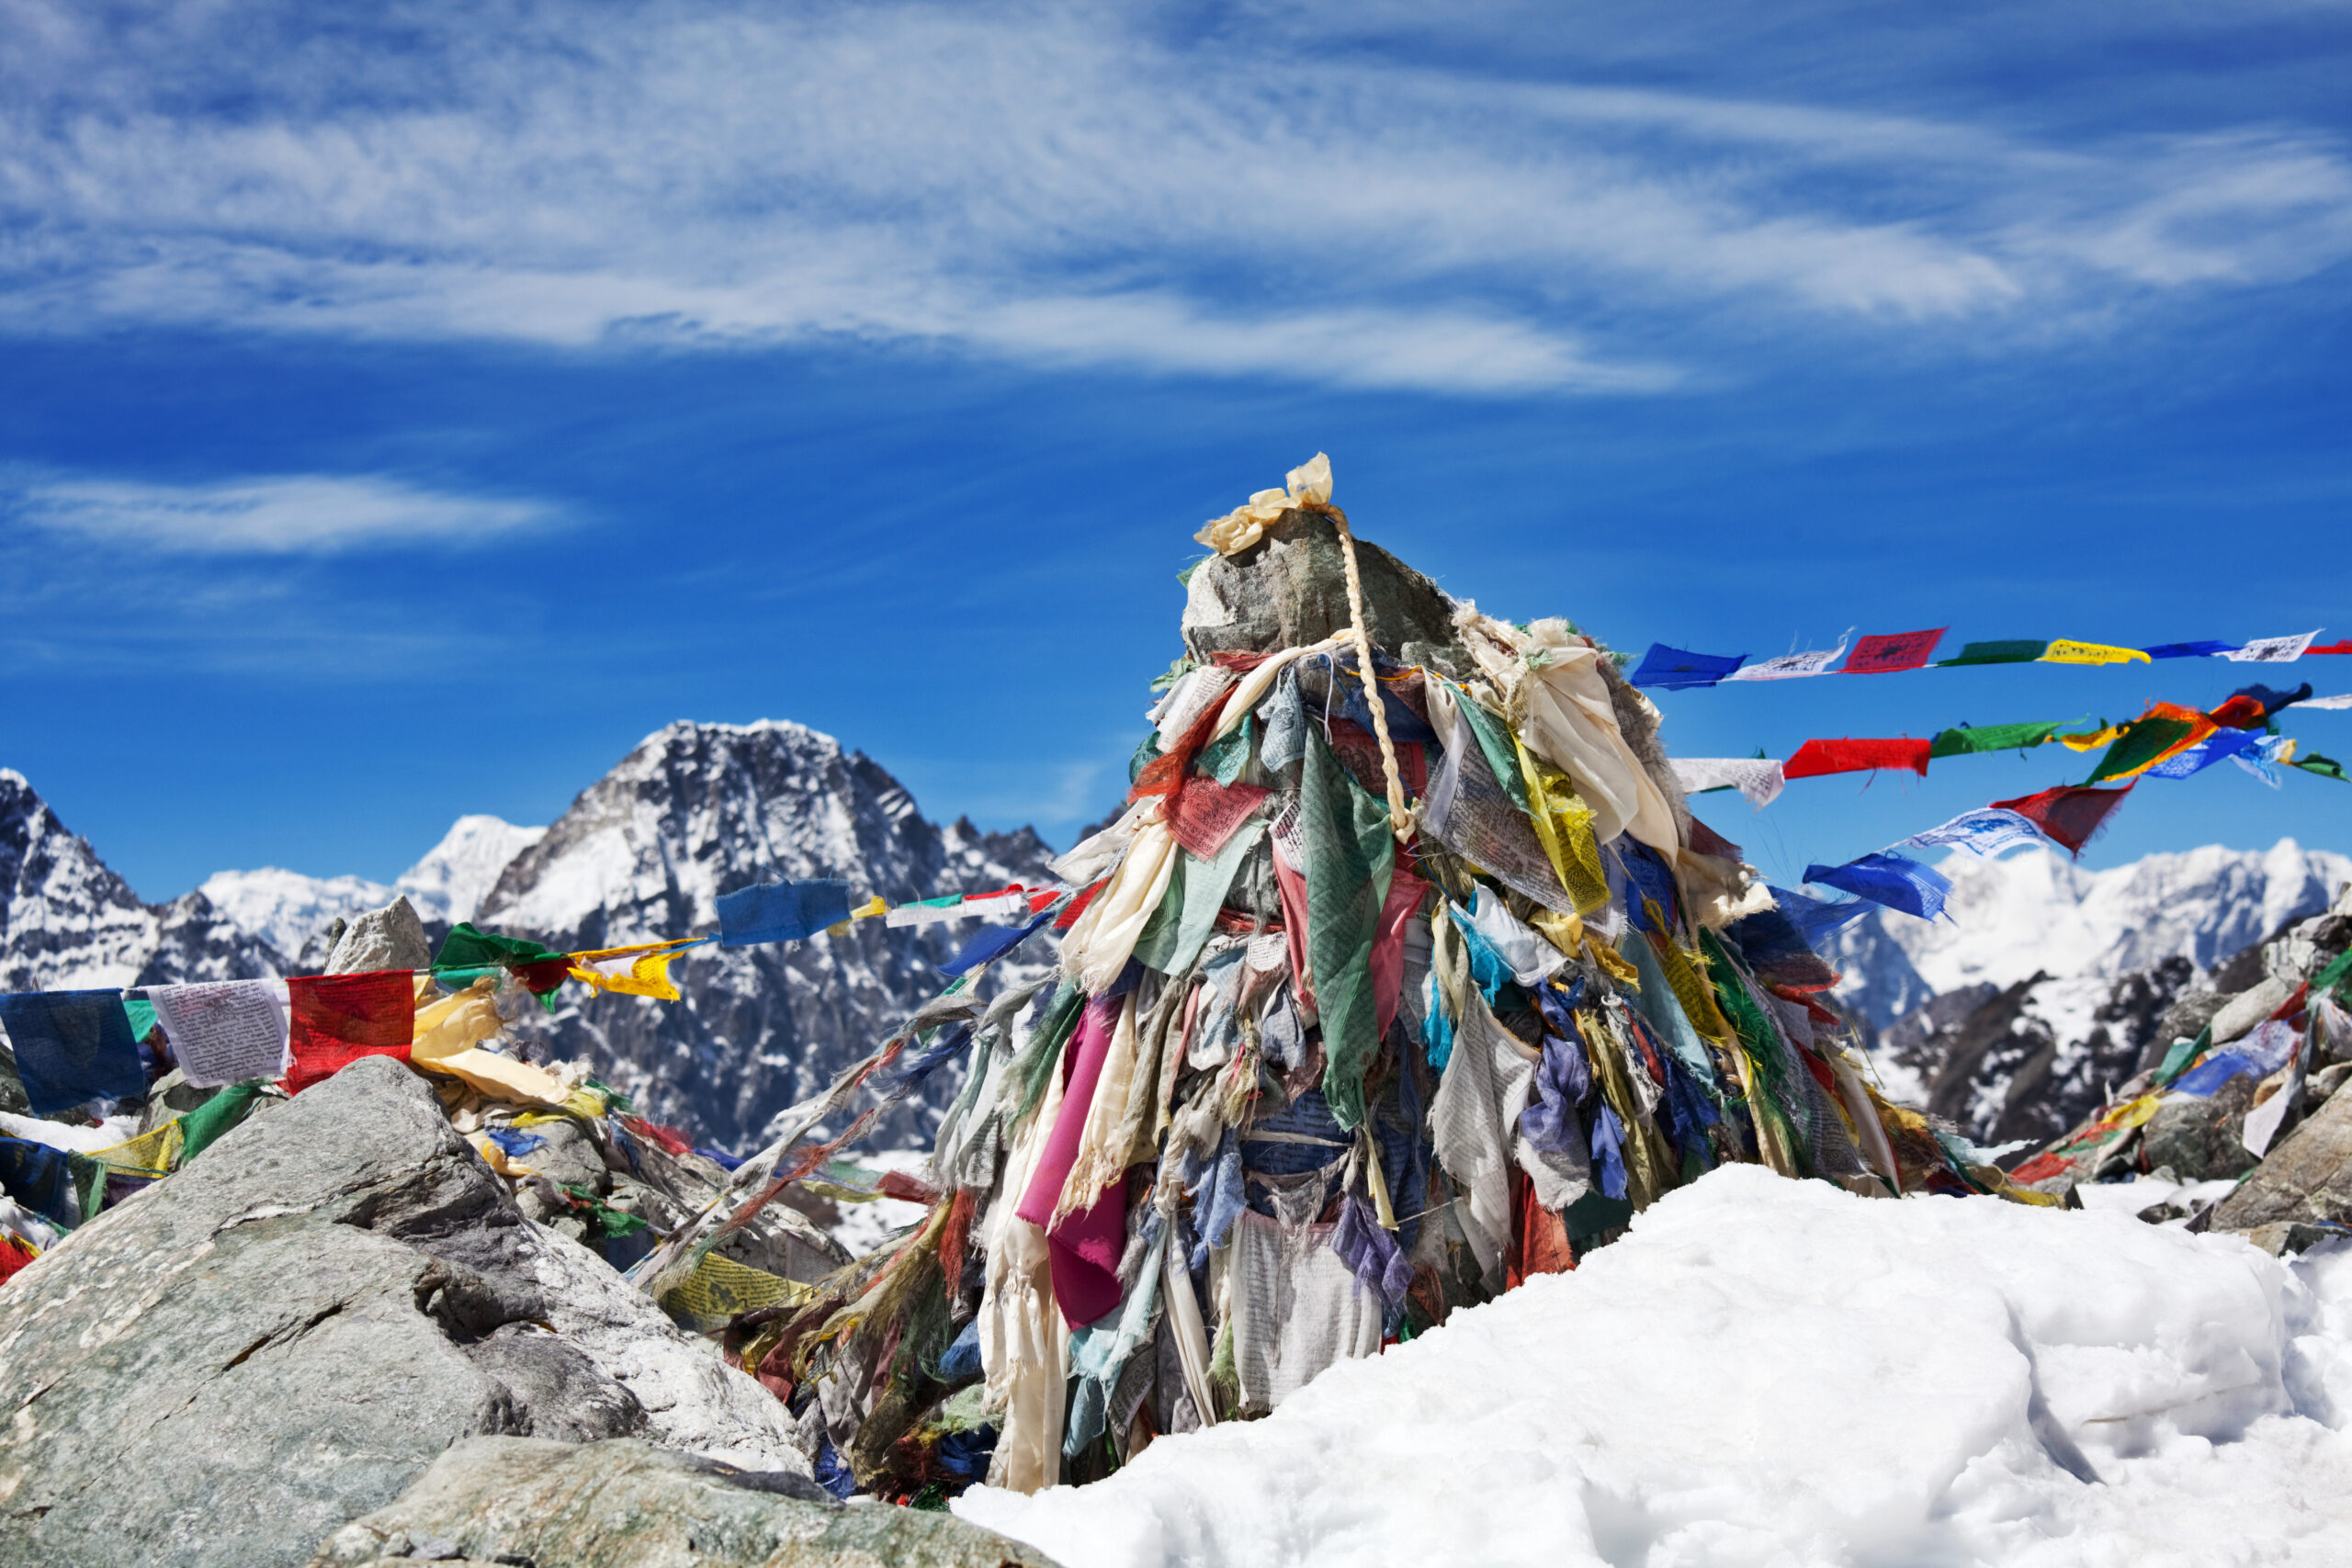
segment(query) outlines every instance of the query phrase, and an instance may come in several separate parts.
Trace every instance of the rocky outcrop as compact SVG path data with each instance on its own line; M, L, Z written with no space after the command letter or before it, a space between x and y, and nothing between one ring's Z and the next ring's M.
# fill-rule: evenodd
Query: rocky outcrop
M1350 626L1351 618L1337 525L1329 517L1293 510L1267 527L1261 542L1231 557L1213 555L1194 569L1182 629L1188 653L1201 660L1216 651L1262 651L1313 644ZM1454 643L1453 604L1434 581L1377 547L1358 539L1356 548L1363 601L1371 641L1413 663L1433 661L1455 673L1467 673L1466 659Z
M2276 1147L2247 1179L2216 1207L2210 1225L2213 1230L2248 1232L2274 1224L2352 1224L2352 1094L2335 1093Z
M238 1128L171 1178L109 1209L0 1289L0 1561L77 1565L298 1563L343 1523L390 1502L456 1440L502 1433L583 1441L625 1436L754 1470L807 1470L785 1412L765 1392L688 1337L595 1256L523 1218L505 1188L449 1124L431 1089L398 1061L373 1056Z
M358 914L344 930L322 972L335 975L427 968L432 964L434 948L419 916L405 896L396 897L385 907Z
M336 1531L322 1545L310 1568L386 1568L417 1562L529 1563L541 1568L1052 1568L1051 1561L1034 1550L944 1514L886 1506L843 1506L797 1474L755 1472L693 1460L627 1439L576 1445L509 1438L482 1438L460 1442L434 1463L399 1500Z

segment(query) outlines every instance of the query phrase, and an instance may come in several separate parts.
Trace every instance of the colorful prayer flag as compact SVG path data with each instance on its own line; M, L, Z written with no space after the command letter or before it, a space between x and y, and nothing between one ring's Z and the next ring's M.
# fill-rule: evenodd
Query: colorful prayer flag
M2012 639L1965 643L1959 656L1938 661L1939 667L1992 664L2032 661L2040 659L2052 645L2045 639Z
M2312 753L2299 758L2290 764L2322 776L2343 782L2351 782L2341 763L2317 753Z
M1808 739L1781 767L1784 778L1792 779L1886 768L1905 769L1925 776L1928 772L1932 744L1925 739Z
M146 1068L134 1038L119 988L22 993L0 997L0 1017L15 1052L18 1074L34 1114L46 1117L97 1099L122 1099L147 1091Z
M1780 762L1766 759L1704 759L1672 757L1668 761L1686 795L1726 788L1736 789L1758 809L1776 799L1783 789L1784 778Z
M1759 681L1800 678L1823 675L1845 655L1848 644L1842 639L1836 649L1798 652L1778 656L1743 666L1724 677L1724 681Z
M2128 784L2120 789L2098 789L2086 786L2056 786L2032 795L1992 803L1994 809L2012 810L2034 823L2048 837L2077 855L2086 843L2098 832L2134 786Z
M291 1066L286 1085L289 1093L298 1093L322 1081L365 1055L387 1055L407 1059L414 1030L414 977L406 970L337 976L289 977Z
M2152 660L2181 658L2226 656L2236 651L2240 645L2212 640L2204 640L2154 646L2143 650Z
M2009 848L2043 842L2041 831L2034 822L2016 811L1998 807L1984 807L1961 814L1945 823L1905 839L1895 847L1953 848L1981 859L1993 858Z
M2155 703L2138 719L2127 725L2085 784L2130 779L2210 737L2218 727L2210 715L2172 704Z
M2127 648L2064 639L2052 641L2041 658L2041 661L2083 665L2103 665L2133 661L2149 662L2152 657L2145 651Z
M189 1086L202 1088L282 1077L288 1066L288 1024L277 981L243 980L150 987L150 994L177 1064Z
M1881 851L1839 866L1808 865L1804 874L1805 882L1837 888L1924 919L1933 919L1942 909L1951 889L1949 880L1925 863Z
M1948 627L1928 630L1865 637L1858 641L1841 673L1853 674L1900 672L1925 667Z
M1635 687L1656 686L1674 690L1713 686L1740 668L1746 656L1713 656L1674 649L1661 643L1653 643L1640 665L1628 677Z
M1939 732L1932 740L1929 757L1937 759L1956 755L2027 750L2044 744L2055 737L2064 721L2022 723L1970 728L1953 728Z
M841 879L810 879L757 884L717 897L716 909L721 927L721 944L729 947L807 939L850 917L849 885Z
M2301 657L2319 634L2315 631L2303 634L2255 639L2241 648L2219 656L2239 662L2291 662Z

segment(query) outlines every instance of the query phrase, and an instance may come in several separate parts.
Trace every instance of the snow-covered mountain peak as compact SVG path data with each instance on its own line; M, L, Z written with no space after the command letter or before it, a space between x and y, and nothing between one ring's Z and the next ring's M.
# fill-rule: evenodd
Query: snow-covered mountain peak
M460 816L441 840L399 878L394 888L407 897L424 918L454 923L470 920L507 864L546 834L545 827L521 827L485 813Z

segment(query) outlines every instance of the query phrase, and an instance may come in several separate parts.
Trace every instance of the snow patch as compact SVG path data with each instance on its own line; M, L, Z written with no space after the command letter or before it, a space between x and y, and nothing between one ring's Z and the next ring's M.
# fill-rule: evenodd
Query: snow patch
M1736 1166L1668 1196L1576 1273L1542 1278L1409 1344L1329 1371L1267 1419L1159 1439L1109 1481L1027 1497L977 1488L955 1505L964 1517L1033 1543L1071 1568L1285 1564L1781 1564L1901 1562L2107 1565L2343 1562L2352 1529L2351 1450L2338 1413L2352 1414L2352 1267L2333 1255L2287 1266L2236 1239L2149 1226L2120 1213L2033 1210L1984 1199L1877 1201Z

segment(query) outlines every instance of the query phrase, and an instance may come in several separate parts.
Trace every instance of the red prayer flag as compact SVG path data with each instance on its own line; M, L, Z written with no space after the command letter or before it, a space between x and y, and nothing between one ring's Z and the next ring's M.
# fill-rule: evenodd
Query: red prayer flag
M2087 786L2057 786L2028 796L1991 803L1993 808L2013 810L2033 821L2047 836L2077 855L2089 839L2098 832L2134 785L2128 784L2119 789L2102 789Z
M1842 673L1881 673L1904 671L1926 667L1947 627L1929 630L1865 637L1858 640L1843 669Z
M326 976L289 977L291 1069L286 1084L289 1093L297 1093L330 1077L360 1056L379 1054L407 1058L414 1032L414 979L408 970Z
M2307 647L2303 651L2306 656L2316 654L2323 655L2352 655L2352 639L2345 639L2329 645Z
M1932 742L1928 739L1840 739L1806 740L1782 765L1783 778L1792 779L1886 768L1905 768L1924 776L1928 773Z
M1172 836L1186 852L1202 860L1213 859L1272 792L1262 786L1241 783L1223 786L1206 777L1193 774L1184 779L1180 789L1170 796L1162 813Z

